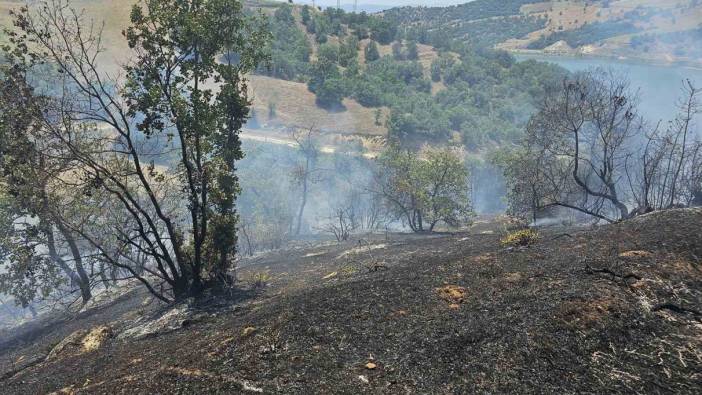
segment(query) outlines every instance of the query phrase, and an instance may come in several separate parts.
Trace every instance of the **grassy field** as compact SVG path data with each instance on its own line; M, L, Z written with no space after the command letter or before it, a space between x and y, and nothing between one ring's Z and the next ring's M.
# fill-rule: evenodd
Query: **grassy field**
M129 59L129 49L122 35L122 31L128 26L131 7L137 0L120 0L116 1L96 0L74 0L69 3L81 14L86 25L93 24L97 29L102 28L103 46L104 51L99 60L105 71L113 75L120 71L120 66ZM24 1L0 1L0 26L5 27L11 26L12 22L10 10L19 8L27 2Z
M331 112L318 107L315 103L315 95L308 90L306 84L297 82L285 81L263 76L250 76L250 91L254 99L254 108L259 123L264 124L269 127L298 127L305 128L314 127L323 131L344 134L383 135L387 132L386 128L375 124L375 109L363 107L353 100L345 99L343 103L346 110L338 112ZM381 125L384 125L384 121L387 115L387 110L381 110ZM275 109L275 117L269 117L271 104Z

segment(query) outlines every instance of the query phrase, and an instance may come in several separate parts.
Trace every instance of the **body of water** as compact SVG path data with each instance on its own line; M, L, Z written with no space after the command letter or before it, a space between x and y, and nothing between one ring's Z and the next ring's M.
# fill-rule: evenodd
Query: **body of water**
M639 89L640 107L641 114L650 121L654 122L661 119L666 121L674 117L677 111L676 104L681 96L682 83L686 79L690 79L696 87L702 87L702 69L683 65L656 65L630 61L620 61L615 59L540 55L520 55L515 56L519 61L531 59L541 61L555 63L570 71L580 71L597 68L613 69L623 73L630 79L632 88Z

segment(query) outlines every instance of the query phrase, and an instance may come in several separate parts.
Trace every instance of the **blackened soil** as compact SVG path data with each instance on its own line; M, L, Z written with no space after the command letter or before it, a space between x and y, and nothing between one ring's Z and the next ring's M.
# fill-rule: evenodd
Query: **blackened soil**
M702 210L674 210L595 229L554 229L541 232L539 242L525 249L501 246L499 233L380 237L367 242L289 250L244 261L239 274L242 284L267 283L256 295L229 309L211 313L177 331L141 340L112 340L98 350L40 362L11 375L2 381L2 393L47 393L61 390L67 393L301 393L471 393L475 392L564 393L700 393L702 382ZM113 304L114 314L98 313L99 319L78 318L33 337L28 345L0 348L15 361L27 353L50 348L51 332L66 333L65 326L108 324L118 328L126 315L124 304Z

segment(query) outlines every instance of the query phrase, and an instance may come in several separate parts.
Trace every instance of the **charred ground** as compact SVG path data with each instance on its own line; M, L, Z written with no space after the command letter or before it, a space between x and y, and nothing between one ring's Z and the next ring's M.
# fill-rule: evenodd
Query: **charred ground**
M114 301L74 317L51 320L18 329L0 342L0 375L4 393L192 393L213 392L317 393L609 392L698 392L702 383L702 210L688 209L650 214L619 224L595 228L561 228L542 231L538 242L526 248L502 246L500 226L482 224L469 233L428 236L378 236L368 241L300 247L249 259L241 264L240 277L243 284L267 283L241 293L237 304L222 306L211 302L177 308L171 321L162 317L169 312L148 303L147 295L133 290ZM151 332L137 330L159 318L169 324ZM86 346L86 339L98 337L98 347Z

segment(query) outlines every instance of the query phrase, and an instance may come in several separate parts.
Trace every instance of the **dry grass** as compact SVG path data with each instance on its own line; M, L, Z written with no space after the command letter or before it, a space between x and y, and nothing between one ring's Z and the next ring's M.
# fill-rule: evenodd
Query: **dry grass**
M72 0L71 5L77 10L82 12L85 23L92 23L97 27L103 24L103 46L105 51L99 59L100 64L105 65L104 70L113 75L118 72L122 63L130 57L130 51L127 44L122 35L122 30L129 26L129 17L132 5L138 1L134 0L122 0L116 1L96 0ZM9 13L11 9L16 9L24 4L24 1L0 1L0 26L5 27L10 27L12 23Z
M508 233L505 237L501 239L501 244L504 246L529 246L537 242L539 238L539 235L537 231L533 229L524 229Z
M89 331L86 336L82 339L81 344L83 352L89 352L97 350L101 347L113 336L113 332L109 326L102 325L94 328Z
M254 99L254 108L260 123L264 124L269 127L296 127L307 128L313 126L324 131L330 131L345 134L357 134L383 136L388 132L385 126L379 126L375 124L375 108L364 108L354 100L348 99L344 100L345 111L337 112L332 112L318 107L315 102L315 95L308 90L306 84L292 81L285 81L263 76L250 76L250 91ZM275 106L275 118L269 118L269 106L272 102ZM382 109L381 125L387 116L387 109Z
M436 289L440 299L444 300L451 305L459 304L464 302L467 292L465 288L460 286L454 285L448 285Z
M566 325L582 329L590 328L603 323L604 317L614 312L618 309L617 305L617 301L615 297L604 297L596 299L566 301L560 304L557 311L558 316Z
M573 30L595 22L627 20L626 14L640 7L644 9L651 8L657 9L657 15L646 21L632 21L641 31L640 33L615 36L593 45L587 45L574 51L564 47L563 52L576 52L587 55L608 56L620 56L647 59L654 61L669 61L682 60L675 57L671 48L664 47L651 49L648 53L640 53L629 48L630 39L637 34L658 33L688 30L698 27L702 17L702 6L688 8L690 1L670 0L615 0L610 2L610 6L606 8L597 3L586 5L582 2L569 1L563 2L544 2L525 5L521 7L521 13L536 16L545 16L549 21L544 29L532 32L523 38L509 40L497 46L503 49L510 50L518 50L526 48L529 43L539 39L542 35L564 30Z

